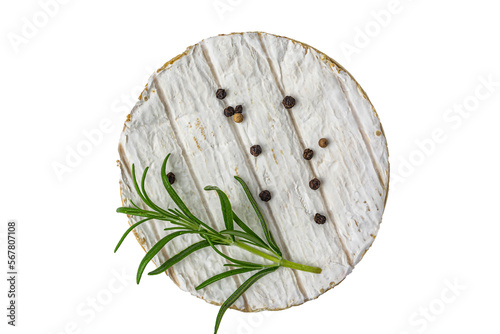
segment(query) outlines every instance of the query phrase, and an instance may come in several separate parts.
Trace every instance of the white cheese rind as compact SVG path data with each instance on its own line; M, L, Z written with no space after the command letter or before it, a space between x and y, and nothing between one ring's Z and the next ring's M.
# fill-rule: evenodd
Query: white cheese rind
M129 199L141 203L134 190L130 174L131 164L135 163L139 177L145 167L150 166L147 190L152 200L164 207L173 207L159 179L159 169L165 156L172 153L168 168L178 177L174 186L188 206L204 221L220 230L224 227L216 194L203 191L205 185L218 185L229 196L235 212L255 230L260 231L255 214L233 176L237 174L247 182L256 198L261 190L268 189L274 195L271 201L259 204L286 258L295 262L321 267L324 271L319 275L283 268L259 281L236 302L234 307L241 310L283 309L315 298L344 279L370 246L378 231L387 194L389 169L387 148L381 125L373 108L352 77L322 53L290 39L262 33L244 33L210 38L188 49L185 54L153 76L126 124L119 145L122 174L121 190L124 205L129 205ZM191 255L168 271L169 276L184 290L213 303L220 304L251 274L226 279L197 292L193 288L207 278L225 270L224 261L211 250L205 249ZM166 233L161 230L170 224L162 222L149 222L136 229L137 237L146 251ZM183 236L170 243L154 260L157 265L199 239L194 236ZM222 110L227 106L243 105L244 122L237 124L223 115ZM231 246L223 250L230 255L241 259L262 260ZM280 103L285 95L295 96L298 104L288 112ZM318 177L322 182L321 189L314 191L307 185L312 177ZM264 151L258 158L249 155L249 147L260 144ZM318 212L327 216L327 224L321 225L314 224L313 215ZM310 147L316 152L314 158L308 162L302 158L303 149ZM224 100L215 99L214 93L219 88L225 88L228 95ZM329 139L330 145L325 149L318 147L318 140L323 137Z

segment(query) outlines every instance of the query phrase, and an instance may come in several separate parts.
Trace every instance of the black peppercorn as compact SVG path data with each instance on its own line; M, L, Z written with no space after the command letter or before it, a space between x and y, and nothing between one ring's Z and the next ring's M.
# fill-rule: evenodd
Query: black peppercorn
M271 198L271 193L267 190L262 191L259 195L260 199L265 202L268 202Z
M292 109L290 108L294 107L295 103L296 102L294 98L290 96L286 96L283 100L282 102L283 106L287 109Z
M170 184L173 184L175 182L176 178L174 173L170 172L167 175L168 180Z
M310 188L314 190L320 189L319 188L321 184L320 180L316 179L318 178L313 178L309 183Z
M237 105L235 108L235 113L242 113L243 109L241 105Z
M235 112L233 107L229 106L228 107L224 109L224 115L227 117L231 117L233 116Z
M223 89L218 89L216 92L216 97L219 99L224 99L226 96L226 91Z
M262 149L260 145L253 145L252 147L251 145L250 152L251 154L256 157L262 153Z
M326 221L326 217L318 213L316 213L314 217L314 221L318 224L324 224Z
M303 153L303 158L307 160L311 160L314 154L313 150L309 149L305 149Z

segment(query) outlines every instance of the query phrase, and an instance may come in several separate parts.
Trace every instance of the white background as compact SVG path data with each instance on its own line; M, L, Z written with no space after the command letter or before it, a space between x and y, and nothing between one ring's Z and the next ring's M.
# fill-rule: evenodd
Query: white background
M71 1L4 1L0 15L1 36L0 89L2 108L0 137L1 269L5 272L5 226L8 219L19 220L19 316L17 329L6 325L7 282L0 283L1 332L16 333L211 333L218 308L181 291L165 276L146 277L138 287L132 279L144 252L131 237L116 255L111 250L128 225L125 218L114 211L121 204L118 190L117 143L124 120L152 71L200 39L221 33L258 30L287 36L314 46L343 64L367 91L383 122L390 148L392 168L391 189L382 227L375 244L361 263L343 283L316 300L284 311L250 315L228 310L219 333L374 333L395 334L434 333L499 333L500 296L498 190L500 186L499 172L500 81L499 6L492 0L458 1L403 0L329 1L210 0L202 1ZM67 165L68 152L84 148L88 155ZM103 136L89 147L85 132ZM64 174L54 172L57 164L68 166Z

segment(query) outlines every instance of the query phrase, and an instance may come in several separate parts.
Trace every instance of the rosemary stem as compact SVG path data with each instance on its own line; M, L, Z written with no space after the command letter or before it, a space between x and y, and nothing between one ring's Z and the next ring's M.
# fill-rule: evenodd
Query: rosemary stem
M285 267L302 271L314 273L318 274L322 272L322 270L321 268L304 265L285 260L281 260L281 266Z
M233 245L252 253L275 263L279 263L281 259L267 253L261 251L247 244L241 242L235 241Z
M321 268L304 265L292 262L269 254L261 251L247 244L236 241L233 245L259 256L269 260L281 266L297 270L314 273L318 274L322 272Z

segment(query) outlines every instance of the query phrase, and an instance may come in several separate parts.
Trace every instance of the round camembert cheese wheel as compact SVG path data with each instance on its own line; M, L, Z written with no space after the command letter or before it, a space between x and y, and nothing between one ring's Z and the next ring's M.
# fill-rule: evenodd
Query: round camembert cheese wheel
M119 144L121 175L121 195L124 206L131 206L131 201L146 208L134 190L131 172L134 163L139 180L145 167L150 167L146 188L152 200L164 208L176 208L160 181L160 167L166 155L172 153L166 169L177 177L173 186L192 212L203 221L218 230L225 229L217 193L202 190L207 185L216 185L227 194L237 215L263 237L257 217L234 175L238 175L246 182L257 201L286 260L321 268L323 273L317 274L282 268L256 282L232 307L242 311L277 310L300 304L317 297L341 282L361 259L372 243L378 232L388 192L389 168L386 140L377 114L364 92L350 74L328 56L309 46L287 38L264 33L237 33L209 38L193 46L164 65L150 79L138 102L127 119ZM167 271L167 275L183 290L214 304L222 304L253 272L224 279L198 291L194 288L208 278L227 270L226 261L208 247L190 255ZM162 229L173 226L169 222L150 221L133 230L143 249L148 250L167 233ZM188 246L202 239L196 235L185 235L172 240L153 260L157 266ZM234 258L264 263L263 259L235 247L221 247L222 251ZM224 108L242 106L242 118L225 117ZM283 101L287 95L296 99L293 108L285 109ZM273 197L267 202L261 201L258 194L267 189ZM262 151L258 156L251 155L250 148L258 144ZM320 182L319 189L313 190L309 184L316 177ZM216 97L217 89L225 89L226 97L222 99ZM304 157L306 148L312 150L312 158L308 161ZM323 224L317 224L316 213L326 218ZM140 218L129 217L130 223L136 223Z

